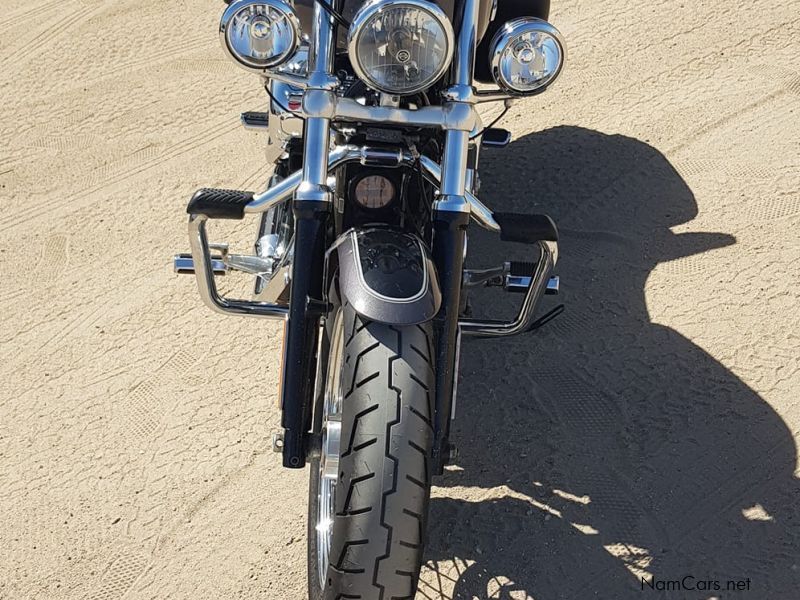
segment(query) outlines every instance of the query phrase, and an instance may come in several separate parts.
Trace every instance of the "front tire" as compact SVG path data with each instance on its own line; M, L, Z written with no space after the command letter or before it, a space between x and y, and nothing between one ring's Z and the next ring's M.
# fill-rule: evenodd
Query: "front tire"
M346 303L338 311L323 347L330 351L327 382L337 389L326 391L328 414L338 437L338 457L326 456L324 440L322 456L312 460L309 510L309 593L311 600L361 599L370 600L414 599L421 565L430 492L430 466L433 437L432 406L434 380L431 325L393 326L364 320ZM333 463L338 467L330 508L326 507L325 472L330 477ZM336 404L329 392L340 395L339 413L335 412ZM332 377L331 369L340 369L340 377ZM327 416L323 415L323 441L325 436Z

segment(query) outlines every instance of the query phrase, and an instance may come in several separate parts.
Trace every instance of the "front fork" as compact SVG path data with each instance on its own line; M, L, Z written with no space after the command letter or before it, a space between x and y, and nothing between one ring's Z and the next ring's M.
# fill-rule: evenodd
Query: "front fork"
M332 16L315 2L313 33L309 50L309 85L304 95L304 113L312 115L305 121L303 177L293 199L295 222L295 253L291 277L292 284L284 356L282 399L284 437L282 451L284 467L300 468L305 465L312 410L318 329L323 293L323 270L327 233L327 216L331 213L332 193L327 186L330 116L321 113L317 98L333 89L336 80L332 77L336 27ZM441 472L449 454L449 430L454 387L457 375L456 352L465 238L470 212L466 194L466 174L470 131L448 128L441 171L440 191L434 206L433 223L434 235L432 253L438 270L442 293L442 307L435 319L437 334L436 364L434 472ZM472 81L478 20L479 0L466 0L463 7L462 22L454 63L454 85L448 92L448 101L453 105L468 104L472 93ZM341 0L332 3L337 11L341 8Z
M449 436L454 396L458 375L458 353L460 344L459 319L467 226L470 218L470 206L466 197L467 171L469 166L474 169L478 166L468 164L471 131L448 130L446 134L439 195L434 205L433 224L434 235L432 252L439 274L442 293L442 305L435 321L437 328L434 424L433 473L441 474L450 456ZM473 96L473 78L477 41L480 0L465 0L461 5L461 20L453 66L454 82L444 95L453 103L469 103Z
M324 313L322 309L324 268L327 234L327 219L331 212L332 194L327 184L328 170L328 152L330 144L330 118L310 117L305 120L304 134L303 175L293 199L293 210L295 222L294 257L291 273L291 287L284 353L281 397L283 437L283 466L290 468L301 468L305 466L311 425L320 317ZM335 46L335 24L331 15L323 10L319 2L314 5L314 26L309 52L309 86L305 98L314 89L329 89L333 81L332 75ZM338 12L341 7L341 0L332 2Z

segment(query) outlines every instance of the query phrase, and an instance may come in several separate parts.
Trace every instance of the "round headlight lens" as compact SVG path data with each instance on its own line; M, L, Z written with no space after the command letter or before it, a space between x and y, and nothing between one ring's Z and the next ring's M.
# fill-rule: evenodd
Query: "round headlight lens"
M530 17L524 17L506 23L498 32L492 42L492 50L490 57L492 74L499 86L508 91L520 94L531 94L541 91L553 82L560 73L563 65L565 50L561 36L557 29L545 21Z
M223 46L234 60L249 70L261 72L281 64L291 57L297 50L300 40L299 22L293 8L282 0L238 0L231 3L222 17L220 28Z
M348 35L348 46L350 58L357 75L371 87L382 92L399 95L408 95L424 90L440 78L451 62L454 50L454 36L452 26L445 13L435 4L422 0L374 0L361 8L354 18Z

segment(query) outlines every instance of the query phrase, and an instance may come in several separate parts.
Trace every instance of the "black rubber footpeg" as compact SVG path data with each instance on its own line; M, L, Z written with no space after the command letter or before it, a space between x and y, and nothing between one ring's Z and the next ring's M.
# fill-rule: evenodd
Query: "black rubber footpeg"
M531 277L538 263L517 261L512 261L510 264L509 274L516 277Z
M263 112L254 112L250 111L242 113L241 114L240 118L243 125L248 128L257 129L261 129L268 128L269 124L269 113Z
M187 213L192 214L201 214L213 219L244 219L244 207L253 200L253 193L242 191L204 188L197 191L188 204Z
M500 148L506 147L511 142L511 132L505 129L499 128L488 128L483 132L481 140L482 146Z
M501 229L501 240L531 244L541 241L558 241L558 233L556 225L549 216L541 214L499 213L494 213L494 217Z

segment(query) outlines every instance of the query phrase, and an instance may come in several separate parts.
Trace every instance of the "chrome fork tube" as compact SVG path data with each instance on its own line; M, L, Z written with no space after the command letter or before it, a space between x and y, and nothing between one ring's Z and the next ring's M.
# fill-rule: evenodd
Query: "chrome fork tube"
M446 134L445 152L442 159L440 193L442 202L459 202L454 198L463 198L466 206L466 175L469 138L470 132L459 130L448 130ZM453 210L453 208L448 208L437 202L437 210ZM464 209L458 212L469 211L468 204Z
M474 110L473 103L473 78L480 5L480 0L465 0L462 6L462 18L454 57L453 84L445 93L445 97L451 106L468 104L470 110ZM470 131L459 129L449 129L446 133L444 154L442 162L442 174L439 198L436 209L460 212L469 212L469 206L466 200L466 184L467 162Z
M472 88L477 42L477 34L480 6L480 0L464 0L462 22L458 37L454 60L455 67L454 76L454 86L467 86L468 92L472 93Z
M336 27L333 17L316 2L313 11L313 24L311 41L308 55L310 79L316 74L328 75L332 74L335 51L335 35ZM341 1L334 0L331 4L336 11L340 10Z
M335 42L336 24L331 15L322 8L317 1L314 5L313 20L313 28L309 52L309 66L308 87L304 95L304 106L311 115L306 119L304 134L303 176L295 197L295 200L330 201L330 191L327 186L328 168L328 154L330 142L330 119L332 115L320 110L320 106L324 107L336 82L332 76L335 53ZM332 4L338 11L342 0L333 0Z
M327 184L328 153L330 137L330 120L326 118L316 117L307 119L305 128L304 137L303 174L295 196L295 200L328 202L330 191Z

